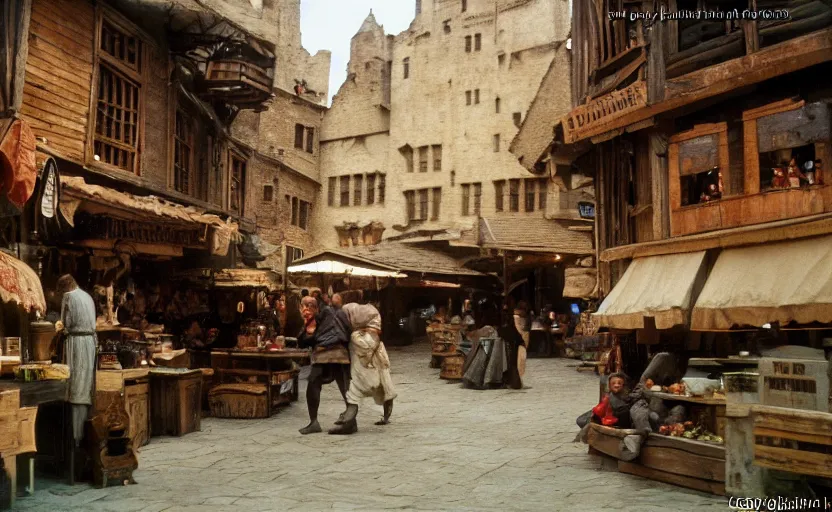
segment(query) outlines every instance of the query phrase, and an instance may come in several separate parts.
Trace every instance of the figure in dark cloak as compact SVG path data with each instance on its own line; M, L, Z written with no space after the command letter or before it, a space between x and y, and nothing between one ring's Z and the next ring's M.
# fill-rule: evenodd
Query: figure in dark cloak
M349 387L350 363L348 348L351 330L348 318L342 310L327 307L319 309L318 302L314 297L306 296L301 301L301 311L305 324L298 338L299 347L312 348L311 360L312 364L308 382L306 396L310 422L306 427L300 429L300 433L305 435L322 431L317 417L322 386L335 380L347 406L346 394ZM353 424L349 427L357 429L357 425Z

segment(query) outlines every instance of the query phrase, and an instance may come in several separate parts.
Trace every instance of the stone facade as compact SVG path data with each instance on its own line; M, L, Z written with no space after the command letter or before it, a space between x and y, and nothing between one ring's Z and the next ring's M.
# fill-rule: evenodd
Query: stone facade
M526 184L539 195L541 181L524 181L530 176L508 149L552 62L562 77L551 94L570 98L568 58L554 58L561 50L569 32L569 2L562 0L421 0L410 28L396 36L386 35L371 13L352 40L348 77L324 117L321 140L321 207L315 209L314 227L319 245L330 247L347 244L335 228L382 223L385 238L417 230L474 228L478 216L541 216L559 204L549 182L543 203L535 196L532 211L526 211ZM498 212L496 180L515 180L502 186L503 211ZM378 202L380 176L385 184L383 205ZM368 204L368 176L373 189L373 204ZM358 190L354 176L361 175Z
M231 129L232 138L249 150L246 209L248 217L255 221L257 234L265 241L282 248L258 265L283 272L287 250L294 248L307 254L316 248L311 229L311 214L315 210L320 192L320 136L323 113L326 108L331 52L322 50L311 56L301 45L300 20L300 0L261 0L252 2L248 12L259 13L259 21L275 46L276 64L273 98L265 112L244 111L238 115ZM227 13L235 13L230 1L212 0ZM249 21L239 15L230 17L247 27ZM297 91L295 86L305 83L304 90ZM302 135L299 141L296 135L298 131Z

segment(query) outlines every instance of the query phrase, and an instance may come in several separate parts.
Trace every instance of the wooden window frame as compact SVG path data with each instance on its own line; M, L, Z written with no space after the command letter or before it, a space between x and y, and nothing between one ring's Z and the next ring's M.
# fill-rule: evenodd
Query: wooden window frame
M478 182L473 184L473 214L477 216L481 216L482 196L482 182Z
M304 255L303 249L287 245L286 246L286 254L287 266L292 264L295 261L302 259Z
M427 220L428 216L430 212L430 197L429 188L417 189L418 201L417 200L418 208L418 220L422 221Z
M263 191L262 202L267 203L272 203L274 200L274 191L275 187L271 184L264 184L263 187Z
M461 195L462 200L461 207L461 216L469 216L470 206L470 198L471 188L470 184L461 184L461 190L462 194Z
M403 64L403 79L409 79L410 75L410 61L409 57L405 57L402 62Z
M351 175L345 175L340 177L339 182L340 187L339 202L339 206L344 207L350 206L350 191Z
M366 204L371 205L375 204L376 198L376 191L375 189L377 181L377 176L374 172L369 174L367 174L365 182L366 190Z
M228 163L228 178L227 201L227 210L244 218L245 208L248 167L248 159L243 155L237 151L229 150ZM232 205L232 201L234 194L233 184L234 184L235 161L242 163L242 167L239 180L239 209L234 209Z
M363 198L364 176L361 174L353 175L353 206L361 206Z
M538 180L538 210L539 210L545 213L547 207L548 199L548 188L549 178L542 178Z
M439 219L441 212L441 187L435 187L431 189L430 197L430 201L431 205L430 212L430 220L435 221Z
M294 149L304 149L305 126L299 123L295 123L295 128Z
M408 222L419 220L416 217L416 190L409 190L404 192L405 199L406 205L406 215Z
M289 215L290 213L289 223L293 226L299 226L299 198L292 196L290 203L290 210Z
M472 44L472 36L467 34L464 38L464 47L465 53L471 53L473 45Z
M524 180L524 212L534 212L537 205L537 178L528 178Z
M681 189L681 166L679 160L679 153L681 143L704 136L718 135L718 156L719 168L723 175L723 183L730 183L730 175L728 137L728 127L726 122L697 125L693 129L673 135L669 140L668 149L668 198L671 212L685 208L697 208L700 204L682 206ZM724 196L734 191L724 191ZM756 180L759 186L759 175Z
M96 8L93 56L93 73L91 79L91 88L85 157L86 163L92 167L121 172L128 172L141 177L142 155L144 148L146 111L147 62L149 53L155 49L151 38L129 20L110 7L101 5ZM136 85L138 105L136 109L137 120L136 125L135 146L128 149L128 145L115 140L104 141L108 145L133 152L132 163L128 169L105 162L100 158L96 160L95 146L97 135L97 119L101 70L102 64L111 72ZM129 37L135 37L141 46L136 66L131 66L101 49L102 31L105 22Z
M174 116L173 153L173 166L170 186L177 192L190 196L194 195L196 187L195 180L197 173L195 162L195 150L194 152L196 126L193 117L182 108L177 108ZM186 132L180 134L180 119L182 119ZM182 174L185 174L186 187L181 186ZM185 163L181 162L184 157ZM186 150L182 151L184 145Z
M329 177L328 179L327 206L331 207L335 207L335 198L337 183L337 177Z
M429 162L429 146L418 146L419 166L419 172L424 173L428 172Z
M494 180L495 196L495 212L505 212L505 201L507 182L506 180Z
M305 129L305 151L310 154L314 154L315 128L306 126Z
M434 172L442 172L442 145L431 145L431 152L433 168Z
M518 213L520 210L520 181L519 177L518 179L508 179L509 199L509 211L512 213Z
M481 33L477 33L475 34L474 35L474 51L481 51L482 47L482 37Z
M692 130L675 135L668 140L668 177L670 220L670 236L675 237L715 230L741 227L785 220L821 213L832 212L832 183L824 176L824 184L785 189L761 190L759 146L757 124L760 118L803 108L805 102L788 99L743 111L743 190L726 190L721 199L681 207L679 143L698 136L719 133L719 166L727 170L723 174L723 181L726 185L732 183L727 142L727 129L720 125L728 124L698 125ZM815 158L823 160L826 165L832 158L832 141L822 140L815 143Z
M383 205L385 201L386 195L386 174L378 174L378 189L377 200L378 204Z
M470 90L466 90L465 92L466 102L466 106L468 106L472 105L472 95L474 93Z
M479 104L480 102L480 89L475 89L474 92L474 104Z
M297 226L304 231L308 230L311 213L312 205L309 201L299 200L298 222Z

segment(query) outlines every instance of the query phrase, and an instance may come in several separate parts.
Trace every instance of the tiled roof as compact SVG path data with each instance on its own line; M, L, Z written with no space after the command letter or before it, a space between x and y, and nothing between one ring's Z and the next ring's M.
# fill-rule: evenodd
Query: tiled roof
M476 271L464 268L461 263L452 256L437 250L415 246L411 244L396 242L388 242L370 246L363 246L341 249L338 252L378 263L401 271L453 275L464 275L475 276L483 274Z
M570 230L568 222L539 218L531 218L519 216L504 216L506 217L484 218L480 220L480 242L483 247L504 249L549 252L557 252L580 255L593 253L593 237L591 232Z

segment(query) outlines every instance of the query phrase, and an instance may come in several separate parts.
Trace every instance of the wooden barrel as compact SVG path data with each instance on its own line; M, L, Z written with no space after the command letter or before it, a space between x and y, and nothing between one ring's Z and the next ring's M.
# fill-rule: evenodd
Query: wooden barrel
M29 329L30 337L30 360L40 362L51 361L52 357L56 352L56 348L57 334L55 330L55 326L52 322L42 321L35 321L30 323Z
M463 367L465 360L465 356L461 354L453 354L455 355L446 356L443 361L440 374L440 378L450 380L461 380L463 376Z

